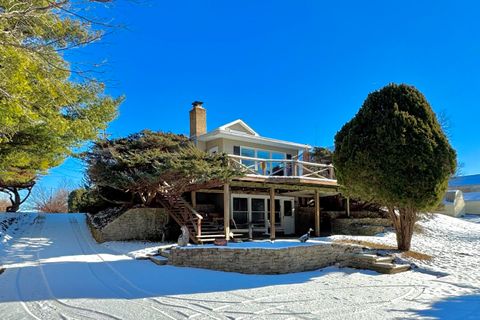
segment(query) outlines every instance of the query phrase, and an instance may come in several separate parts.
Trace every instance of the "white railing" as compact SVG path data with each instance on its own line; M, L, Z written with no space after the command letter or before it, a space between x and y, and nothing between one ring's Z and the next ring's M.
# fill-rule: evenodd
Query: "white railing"
M247 175L256 175L274 177L296 177L303 178L326 179L335 180L333 165L328 165L303 161L295 159L266 159L234 155L229 155L231 165L232 165L243 171Z

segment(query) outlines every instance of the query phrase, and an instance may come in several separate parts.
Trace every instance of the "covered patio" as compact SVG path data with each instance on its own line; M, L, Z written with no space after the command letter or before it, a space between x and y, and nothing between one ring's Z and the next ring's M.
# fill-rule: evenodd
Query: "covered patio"
M339 189L335 179L307 179L300 177L286 177L247 176L235 179L219 188L203 189L191 193L191 205L203 216L202 227L197 237L205 241L221 236L230 241L231 236L250 239L267 237L274 241L278 235L287 236L296 235L295 222L295 216L299 201L313 201L315 218L314 235L320 237L321 198L339 194ZM201 208L205 208L206 203L215 203L215 209L208 213L202 212ZM217 225L217 232L209 230L211 224ZM223 226L218 227L221 222Z

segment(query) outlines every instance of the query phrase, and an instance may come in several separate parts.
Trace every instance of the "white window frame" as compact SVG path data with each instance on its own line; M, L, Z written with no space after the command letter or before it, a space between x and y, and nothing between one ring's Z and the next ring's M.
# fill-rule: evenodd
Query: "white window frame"
M270 218L268 210L267 202L270 198L270 196L249 194L238 194L232 193L230 201L230 211L232 219L233 217L233 198L242 198L247 199L247 207L248 211L247 215L248 219L248 223L251 224L252 220L252 199L254 198L259 199L263 199L265 202L265 232L267 233L269 229L268 222ZM275 196L275 200L280 200L280 201L284 200L292 202L292 218L295 219L295 197L281 196ZM281 206L280 215L280 221L276 221L276 225L277 223L281 229L285 228L284 206ZM242 231L248 231L245 229L238 229ZM248 230L250 234L253 230Z
M240 146L240 156L244 156L242 154L243 149L247 149L254 150L254 158L259 158L258 156L258 152L260 151L269 153L269 158L267 159L274 160L286 160L287 156L287 153L285 152L278 151L265 149L252 147L244 146ZM283 159L273 159L272 157L272 153L278 153L283 155ZM259 169L258 166L258 162L260 161L253 161L255 162L254 167L254 169L257 173Z

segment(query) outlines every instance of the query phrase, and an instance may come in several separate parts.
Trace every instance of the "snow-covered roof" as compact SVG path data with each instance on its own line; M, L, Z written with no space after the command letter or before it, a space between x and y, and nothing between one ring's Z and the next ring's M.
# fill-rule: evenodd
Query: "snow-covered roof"
M311 149L310 145L269 138L261 136L243 121L239 119L232 122L228 123L197 137L198 142L199 141L207 142L215 139L222 138L230 139L238 141L249 142L263 144L284 148L289 148L298 150Z
M465 201L480 201L480 192L470 192L468 193L464 193L463 196Z
M449 184L450 187L462 186L471 185L480 185L480 174L475 174L477 175L470 175L454 177L450 179Z

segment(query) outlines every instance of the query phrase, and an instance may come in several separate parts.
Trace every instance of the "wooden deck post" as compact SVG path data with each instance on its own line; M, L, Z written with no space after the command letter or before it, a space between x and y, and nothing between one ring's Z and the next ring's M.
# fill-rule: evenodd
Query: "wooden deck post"
M229 184L224 184L224 190L223 195L224 199L224 226L225 238L226 240L230 240L230 188Z
M318 237L320 236L320 198L318 190L315 190L315 231L315 236Z
M270 238L272 241L275 240L275 232L276 234L275 225L275 190L272 186L272 188L270 188Z
M350 199L348 196L346 199L346 212L348 217L350 217Z
M331 166L328 171L329 177L329 179L334 179L334 168L335 167Z
M196 191L192 191L191 194L191 198L192 206L195 210L196 208Z

